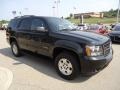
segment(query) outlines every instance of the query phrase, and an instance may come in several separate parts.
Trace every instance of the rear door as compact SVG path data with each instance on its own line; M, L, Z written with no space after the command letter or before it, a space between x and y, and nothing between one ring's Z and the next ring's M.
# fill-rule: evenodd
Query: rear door
M27 49L29 50L30 46L28 43L30 42L31 35L30 32L31 20L32 22L31 18L25 18L21 20L18 26L17 34L16 35L18 39L18 41L20 48Z

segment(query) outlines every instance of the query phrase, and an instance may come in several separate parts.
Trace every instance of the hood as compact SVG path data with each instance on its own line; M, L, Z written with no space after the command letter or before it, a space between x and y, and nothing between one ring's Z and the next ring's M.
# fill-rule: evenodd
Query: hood
M108 41L110 39L108 37L93 33L89 32L78 31L74 31L62 32L62 31L58 33L64 36L61 38L64 38L68 40L72 40L76 42L82 43L95 45L99 45L104 43Z
M120 35L120 31L113 31L109 33L111 34L109 35Z

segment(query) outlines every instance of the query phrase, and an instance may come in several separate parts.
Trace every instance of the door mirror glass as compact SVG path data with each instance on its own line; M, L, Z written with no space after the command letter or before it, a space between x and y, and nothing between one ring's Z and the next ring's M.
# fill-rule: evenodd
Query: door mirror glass
M36 30L42 32L46 32L48 31L44 28L46 27L37 27Z

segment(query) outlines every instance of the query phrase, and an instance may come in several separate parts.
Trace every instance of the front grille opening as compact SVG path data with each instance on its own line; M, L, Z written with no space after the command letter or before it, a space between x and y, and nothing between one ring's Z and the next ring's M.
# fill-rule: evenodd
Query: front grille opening
M110 41L106 42L103 46L104 54L106 57L110 52Z
M119 36L115 36L115 39L116 41L120 41L120 37Z

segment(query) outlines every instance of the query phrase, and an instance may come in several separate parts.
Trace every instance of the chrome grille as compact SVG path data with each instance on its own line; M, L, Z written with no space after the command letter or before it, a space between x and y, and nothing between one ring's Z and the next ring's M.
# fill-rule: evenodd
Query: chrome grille
M103 46L104 54L106 57L110 52L110 41L106 42Z

